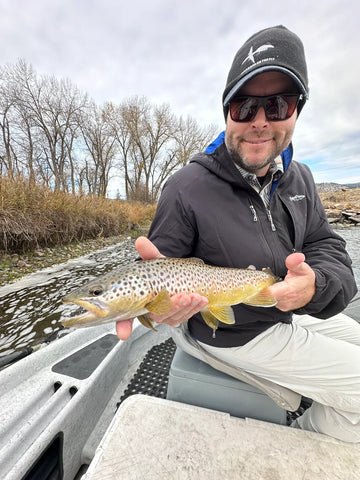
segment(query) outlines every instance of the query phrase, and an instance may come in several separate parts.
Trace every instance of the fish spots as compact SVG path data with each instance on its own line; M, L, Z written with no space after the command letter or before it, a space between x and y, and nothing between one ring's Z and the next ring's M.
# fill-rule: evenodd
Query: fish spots
M133 262L109 273L100 280L82 288L76 298L80 300L85 298L88 303L100 303L116 314L116 318L129 318L129 315L138 316L149 302L165 290L168 297L178 293L199 293L209 299L209 305L234 305L242 302L248 297L253 296L266 286L270 285L276 281L271 273L252 270L215 267L185 259L175 259L168 258Z

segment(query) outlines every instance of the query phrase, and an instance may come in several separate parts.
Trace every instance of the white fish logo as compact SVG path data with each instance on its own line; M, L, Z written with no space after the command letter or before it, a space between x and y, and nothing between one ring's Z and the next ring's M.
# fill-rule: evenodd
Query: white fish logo
M247 60L251 60L253 64L254 62L255 64L255 56L260 54L262 52L267 50L271 48L275 48L273 45L269 44L265 44L261 46L254 51L252 45L251 47L247 57L245 59L242 63L243 65Z

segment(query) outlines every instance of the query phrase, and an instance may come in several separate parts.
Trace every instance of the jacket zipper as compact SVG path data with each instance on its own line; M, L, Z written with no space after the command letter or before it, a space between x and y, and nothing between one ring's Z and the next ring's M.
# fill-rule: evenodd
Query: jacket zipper
M271 229L272 231L276 231L276 228L274 224L270 210L267 207L266 211L269 222L270 220Z
M271 213L269 209L265 207L268 220L269 220L271 228L272 231L276 231L276 228L274 223L272 217ZM250 204L249 207L252 213L253 217L253 221L256 222L258 221L258 217L254 206L253 205L249 199Z
M256 211L253 205L252 204L251 202L250 205L250 209L253 215L253 221L256 222L258 221L258 219Z

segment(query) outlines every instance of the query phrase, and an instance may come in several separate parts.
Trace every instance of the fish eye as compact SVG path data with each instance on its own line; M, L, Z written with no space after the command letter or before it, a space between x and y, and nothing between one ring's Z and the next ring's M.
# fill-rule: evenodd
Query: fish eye
M97 296L101 295L104 291L104 288L101 286L95 286L89 290L89 294L92 295Z

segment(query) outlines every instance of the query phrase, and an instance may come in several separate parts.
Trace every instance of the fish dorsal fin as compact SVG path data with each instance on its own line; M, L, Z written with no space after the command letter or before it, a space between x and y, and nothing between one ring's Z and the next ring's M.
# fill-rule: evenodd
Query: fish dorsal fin
M157 330L154 326L154 324L148 314L144 314L142 315L138 315L138 317L137 317L141 324L146 327L149 328L153 329L154 331L158 331Z
M280 282L284 279L280 277L276 275L275 275L269 267L265 267L267 268L263 268L262 271L269 275L274 281L274 283Z
M206 310L207 311L202 311L200 312L205 322L211 329L216 330L218 327L218 321L217 319L210 311Z
M235 323L235 319L233 309L229 306L211 306L210 305L209 310L212 314L216 318L223 323L229 324L233 324Z
M204 261L202 259L195 257L191 257L187 258L182 258L181 260L185 261L184 262L200 264L204 264Z
M158 293L154 299L144 306L150 312L154 314L163 314L167 312L172 309L172 304L168 291L164 288Z
M265 288L253 295L249 297L244 300L243 301L244 304L252 306L271 307L276 305L277 301L268 288L269 287L265 287Z

